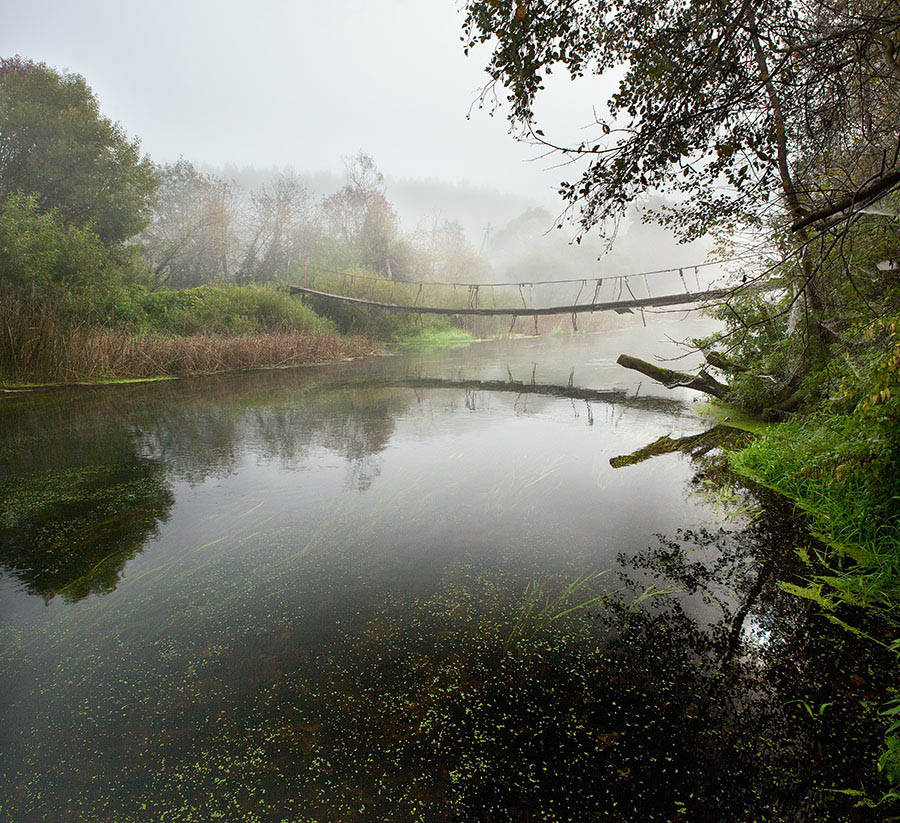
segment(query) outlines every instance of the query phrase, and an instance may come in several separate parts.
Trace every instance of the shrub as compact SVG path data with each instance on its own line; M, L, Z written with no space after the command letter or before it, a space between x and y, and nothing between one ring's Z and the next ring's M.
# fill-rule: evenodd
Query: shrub
M166 332L180 335L205 334L246 334L266 332L295 332L299 333L334 332L334 325L314 312L310 307L294 297L267 287L253 286L217 286L191 289L149 292L125 303L123 315L128 316L132 324L146 331Z
M89 229L63 224L54 212L40 213L36 198L30 195L14 195L5 201L0 209L0 279L7 288L23 291L32 291L43 298L50 299L96 292L118 278L107 250L97 235Z
M425 329L444 330L452 327L448 316L425 315L361 306L329 299L310 297L309 302L317 313L332 320L340 332L347 334L361 334L381 340L397 340ZM424 299L415 285L380 277L366 269L347 268L346 274L334 273L316 274L312 287L323 292L345 295L378 302L414 305L417 300L432 305L466 305L466 290L458 292L448 289L432 288ZM362 278L354 280L354 275Z

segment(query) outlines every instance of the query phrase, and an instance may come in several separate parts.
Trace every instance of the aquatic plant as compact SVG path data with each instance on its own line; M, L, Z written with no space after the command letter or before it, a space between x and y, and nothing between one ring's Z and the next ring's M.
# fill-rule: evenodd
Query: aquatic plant
M553 623L575 613L599 605L607 596L606 592L584 598L585 591L610 571L606 570L581 575L559 587L552 578L546 577L540 580L532 580L526 586L523 594L518 616L505 641L504 651L509 650L516 642L529 637L534 637ZM553 593L553 588L560 588L557 592Z

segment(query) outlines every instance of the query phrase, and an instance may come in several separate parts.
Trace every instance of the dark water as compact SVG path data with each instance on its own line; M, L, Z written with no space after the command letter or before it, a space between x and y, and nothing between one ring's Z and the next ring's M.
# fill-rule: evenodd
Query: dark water
M662 437L696 434L711 424L696 415L688 391L668 392L613 364L620 350L646 356L667 351L663 335L697 333L685 324L635 332L501 343L307 369L50 393L3 401L0 410L0 819L14 821L609 820L613 821L876 820L880 816L836 792L872 780L877 700L864 704L877 664L776 584L791 577L794 550L806 540L781 507L738 486L722 472L713 440L696 443L694 457L675 452L614 469L609 462Z

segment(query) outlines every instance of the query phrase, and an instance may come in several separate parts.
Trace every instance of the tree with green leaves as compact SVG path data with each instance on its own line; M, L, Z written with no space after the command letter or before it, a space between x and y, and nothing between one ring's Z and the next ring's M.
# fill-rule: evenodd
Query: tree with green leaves
M0 205L0 285L19 293L33 291L36 296L45 299L58 299L76 294L94 296L120 278L106 247L93 232L78 226L63 224L54 212L40 213L35 196L15 194Z
M138 140L129 139L120 126L101 114L97 98L81 75L61 73L49 66L17 57L0 60L0 203L15 194L32 195L42 213L54 212L61 222L92 229L105 244L121 242L138 233L149 222L151 205L158 183L150 158L141 156Z
M663 0L469 0L465 27L467 50L483 42L494 44L488 68L492 86L502 85L508 94L510 120L520 135L587 162L579 181L562 183L562 192L585 230L621 214L631 201L650 190L672 193L680 204L661 216L687 239L714 229L759 225L777 207L784 209L797 229L840 212L846 200L864 202L900 184L900 160L896 126L900 103L900 68L894 56L900 47L900 14L894 1L857 0L831 5L827 1L743 0L686 3ZM544 76L560 68L574 78L624 72L604 114L596 113L597 138L566 146L543 134L535 113L535 101L544 87ZM829 161L841 163L841 173L820 172Z

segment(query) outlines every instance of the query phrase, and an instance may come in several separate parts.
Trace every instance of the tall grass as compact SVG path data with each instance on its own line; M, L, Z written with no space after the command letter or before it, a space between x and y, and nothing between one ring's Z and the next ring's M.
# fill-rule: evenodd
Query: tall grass
M551 591L552 581L546 579L532 581L527 585L523 594L522 605L516 621L506 638L503 650L507 651L518 640L524 637L531 637L544 630L551 624L574 613L599 604L609 595L605 592L595 595L588 594L588 590L609 570L581 575L561 586L558 591Z
M740 473L785 495L807 514L812 532L834 551L825 561L828 572L817 577L817 592L826 598L835 596L852 604L877 608L889 621L900 624L900 455L888 437L856 416L820 415L804 421L796 421L769 428L748 447L730 456L731 465Z
M54 383L116 378L144 378L295 365L371 353L374 347L371 341L361 337L345 338L327 329L302 332L286 330L238 334L201 333L181 336L157 333L137 333L121 327L101 327L76 316L66 306L26 297L14 297L7 294L0 302L0 379L5 384Z

